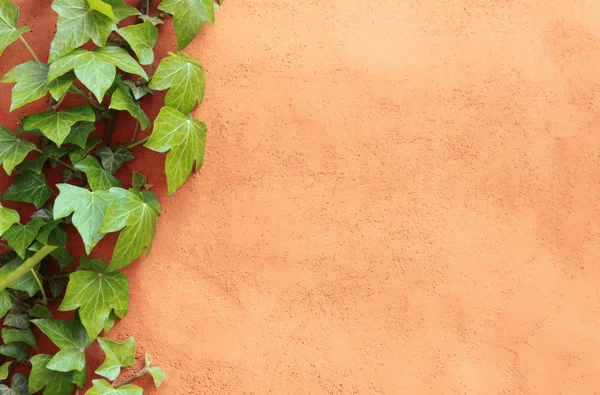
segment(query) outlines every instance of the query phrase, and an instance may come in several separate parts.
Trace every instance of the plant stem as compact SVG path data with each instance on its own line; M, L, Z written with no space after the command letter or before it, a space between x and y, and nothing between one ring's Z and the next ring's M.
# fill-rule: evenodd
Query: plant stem
M30 270L36 265L44 258L58 247L52 246L44 246L32 256L28 259L20 266L8 275L5 280L0 283L0 291L4 290Z
M133 135L131 141L134 142L136 141L137 136L140 124L139 121L136 121L136 123Z
M2 242L0 242L0 247L2 247L6 249L12 250L12 248L8 245Z
M53 159L55 160L59 163L75 172L79 171L79 170L67 163L59 159ZM43 153L43 151L39 149L36 148L35 150L39 153Z
M44 289L43 284L39 278L37 274L33 268L30 270L34 277L39 287L42 294L42 304L47 306L48 302L47 296Z
M128 145L127 146L128 149L131 149L139 145L143 144L149 140L150 138L150 136L149 136L142 139L136 141Z
M66 96L66 94L65 94L54 104L49 107L55 111L58 109L64 100Z
M105 111L106 110L104 106L91 96L87 94L81 89L73 85L69 88L70 92L78 94L82 96L91 104L97 109L101 111Z
M40 61L32 47L29 44L22 35L19 38L27 49L31 54L35 61L36 60L37 62L41 62Z
M126 379L121 382L116 384L112 383L115 389L121 387L130 383L136 379L141 377L147 373L149 372L148 366L146 366L135 374L127 379Z
M104 137L103 140L103 144L106 146L110 145L110 141L111 142L116 120L118 114L116 110L110 110L109 113L110 115L106 124Z

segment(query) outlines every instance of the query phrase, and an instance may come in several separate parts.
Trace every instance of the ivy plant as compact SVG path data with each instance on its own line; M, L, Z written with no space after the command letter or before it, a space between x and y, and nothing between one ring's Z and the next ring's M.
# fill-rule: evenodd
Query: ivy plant
M0 0L0 55L17 41L32 55L30 60L13 66L0 81L12 86L10 110L28 109L31 103L42 100L47 103L43 112L28 112L14 131L0 124L0 165L12 182L0 195L0 317L4 319L0 332L0 394L70 395L86 388L89 395L125 394L136 395L144 393L134 380L149 374L157 388L168 377L147 353L143 368L119 380L123 370L136 365L136 340L132 337L120 342L110 339L109 333L116 321L125 317L129 308L129 285L127 277L121 270L150 252L162 208L144 173L134 170L129 178L118 172L125 163L134 161L136 150L142 147L166 155L165 168L168 195L174 194L203 165L207 128L205 123L193 117L193 110L203 102L206 80L200 60L184 52L205 23L213 24L218 4L211 0L142 0L54 0L48 5L57 15L56 33L51 42L47 62L37 55L26 39L33 26L23 26L19 19L19 7L7 0ZM176 40L166 58L157 59L154 50L164 24L172 21ZM109 262L90 257L98 244L108 233L119 233ZM88 382L87 350L95 341L106 357L95 373L99 377ZM155 120L150 119L142 104L155 101L164 103ZM54 355L37 353L37 344L50 341L59 349ZM73 313L71 320L55 319L56 310ZM70 247L83 244L85 255L74 257ZM113 144L113 131L130 134L118 138L129 143ZM122 126L131 117L137 126L131 131ZM26 366L14 373L19 364Z

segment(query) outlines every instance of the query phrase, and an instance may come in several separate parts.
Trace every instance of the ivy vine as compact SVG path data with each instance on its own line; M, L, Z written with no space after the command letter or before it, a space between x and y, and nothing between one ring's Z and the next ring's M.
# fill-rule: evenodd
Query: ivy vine
M191 111L202 103L205 89L204 71L198 60L182 52L194 39L205 22L213 24L218 4L212 0L163 0L153 8L150 0L141 0L137 8L121 0L54 0L50 6L58 14L56 34L51 42L48 63L43 63L26 40L30 27L19 25L19 8L8 0L0 0L0 56L9 45L19 41L31 54L32 60L16 66L3 76L1 82L12 84L10 112L48 96L47 111L24 116L17 131L0 126L0 164L8 175L13 176L12 183L0 196L0 258L0 315L3 319L0 349L0 394L15 395L33 394L43 391L43 395L70 395L86 386L86 350L96 340L105 354L105 361L95 372L100 378L92 380L88 395L140 395L144 390L131 382L149 373L158 388L167 376L146 353L145 366L127 379L120 378L121 368L134 366L137 343L133 337L118 343L105 337L118 319L124 318L129 308L128 278L120 270L150 251L162 207L143 173L133 172L130 181L124 182L113 175L124 163L134 160L133 148L142 145L148 149L167 154L165 168L169 195L175 192L203 163L207 126L192 116ZM178 49L159 61L154 73L155 53L160 27L168 19L173 20ZM102 237L113 232L119 233L110 262L88 258ZM133 117L136 124L128 144L110 145L120 117ZM140 98L165 90L164 105L153 123L140 104ZM80 241L68 239L67 227L75 227L86 252L74 270L70 246ZM37 343L32 324L60 349L53 355L36 353ZM7 201L34 205L37 211L25 219ZM57 320L47 305L59 301L58 311L74 311L72 320ZM49 185L46 174L59 171L63 182ZM82 103L67 107L63 101L69 94L79 97ZM150 130L148 137L137 139L138 131ZM27 367L14 373L19 364Z

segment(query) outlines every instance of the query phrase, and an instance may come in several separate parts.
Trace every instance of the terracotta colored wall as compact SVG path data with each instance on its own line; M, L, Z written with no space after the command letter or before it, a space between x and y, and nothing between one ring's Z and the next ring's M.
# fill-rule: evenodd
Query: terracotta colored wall
M139 150L144 159L129 167L150 173L164 208L152 256L128 269L133 294L130 315L114 330L115 337L136 336L140 350L149 350L170 376L161 394L449 394L453 393L590 394L598 388L600 359L599 259L600 143L600 3L596 1L520 0L384 0L377 2L354 0L227 0L215 26L207 29L188 51L203 60L209 81L205 104L196 114L210 125L205 168L171 199L165 199L165 181L154 156Z

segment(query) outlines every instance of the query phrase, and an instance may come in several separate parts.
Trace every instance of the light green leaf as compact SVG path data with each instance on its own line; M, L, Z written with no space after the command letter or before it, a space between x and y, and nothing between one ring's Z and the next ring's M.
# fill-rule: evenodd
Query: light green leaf
M129 298L127 277L121 273L105 273L107 265L100 261L103 267L101 271L80 270L70 275L70 280L67 287L65 298L59 308L60 311L70 311L78 308L81 319L90 339L94 339L102 330L112 311L119 317L123 318L128 310ZM100 264L96 261L95 265Z
M135 100L139 100L143 97L149 94L154 96L154 92L145 85L137 86L135 82L130 80L125 80L121 82L130 88Z
M140 20L145 21L149 21L155 26L162 24L164 24L164 21L159 16L149 15L141 15L139 18Z
M72 222L79 232L84 242L87 254L89 254L94 247L104 236L104 232L100 232L99 229L105 215L113 199L112 193L105 191L96 191L94 192L68 184L56 184L60 192L55 202L54 209L54 219L63 218L73 213Z
M18 361L23 361L29 357L27 350L27 344L20 342L16 343L12 343L0 345L0 354L13 358Z
M28 272L12 283L8 288L15 290L26 292L31 298L39 291L39 287L34 277L30 271ZM0 268L0 283L6 279L18 268L23 264L24 260L18 257L10 261Z
M158 30L151 21L147 20L142 23L129 26L118 30L117 32L127 41L138 58L141 65L149 65L153 63L154 59L154 54L153 49L156 44L158 37Z
M113 187L121 187L120 181L118 180L108 172L102 168L99 162L93 156L89 156L75 165L76 169L83 171L86 175L92 191L107 190Z
M26 226L19 223L15 224L7 231L3 234L2 239L6 241L9 245L21 258L25 259L25 253L27 248L34 240L39 231L45 222L38 218L33 218ZM7 265L1 268L0 269L0 273Z
M99 12L105 15L116 22L116 20L115 15L111 6L110 5L105 3L101 0L88 0L88 4L89 4L91 10L94 10Z
M116 23L110 18L97 11L91 9L87 0L55 0L52 4L52 9L58 14L57 31L50 48L50 57L49 61L52 62L86 43L91 39L97 46L104 47L107 39L111 32L116 29Z
M5 380L8 378L9 374L9 369L13 362L14 361L10 361L6 362L0 366L0 380Z
M109 108L111 109L128 111L130 115L139 120L141 129L144 130L151 126L151 121L134 98L129 87L121 83L120 83L112 96Z
M95 121L96 117L90 106L82 105L68 108L59 112L48 112L35 114L27 118L23 124L23 129L27 131L40 130L44 135L58 146L62 145L64 141L70 133L72 126L76 123L82 121L86 121L90 122Z
M21 37L23 33L30 31L29 27L18 27L19 13L19 8L8 0L0 0L0 55L2 55L3 51L11 44Z
M40 304L35 304L33 308L29 311L29 315L32 317L45 318L49 318L53 317L51 312L47 307Z
M149 253L156 230L157 220L161 210L155 195L148 191L143 191L139 196L132 192L121 188L111 188L110 192L115 198L105 215L100 231L105 233L121 231L113 255L108 271L115 271L128 265L140 256L144 252Z
M23 174L16 176L11 186L3 193L1 198L4 200L19 201L33 204L39 209L52 195L51 189L47 186L44 174L38 174L32 171L25 171Z
M9 327L18 329L22 329L24 330L30 328L29 320L29 316L26 314L19 314L14 311L10 311L5 317L3 323L5 327Z
M79 124L72 127L70 133L63 142L66 143L70 143L75 145L81 148L85 148L90 133L95 130L95 125L91 122L83 122Z
M105 3L109 4L112 8L117 22L121 22L124 19L128 17L140 14L138 10L130 5L121 0L104 0Z
M58 78L50 83L47 78L49 66L38 61L32 60L17 66L12 69L2 78L1 82L6 83L16 83L12 90L12 100L10 112L43 97L50 91L51 95L55 100L59 100L66 92L72 84L75 77L73 73L68 73Z
M0 395L28 395L28 380L26 376L20 373L16 373L13 377L11 381L11 386L10 388L3 384L0 385Z
M0 162L3 166L6 173L10 175L15 167L24 160L28 153L36 149L36 145L24 139L19 139L15 133L0 125Z
M8 327L4 327L2 330L2 339L5 344L15 342L23 342L28 345L37 350L37 345L35 337L32 332L30 328L24 329L20 329Z
M214 0L163 0L158 9L173 15L175 31L177 37L178 49L181 50L188 46L198 33L204 22L214 23L215 15L214 4Z
M143 188L147 183L147 177L142 173L135 171L134 170L132 177L132 187L135 189L139 190Z
M132 160L135 158L131 151L125 147L117 147L114 151L108 147L102 147L95 151L95 154L100 157L103 166L105 170L111 174L114 174L124 163Z
M47 366L53 358L53 355L39 354L31 358L32 368L29 378L28 390L30 394L36 393L45 387L44 395L62 395L71 394L73 391L73 372L66 373L50 370Z
M20 218L19 213L15 210L8 208L4 207L0 203L0 237L6 231L14 224L20 222Z
M166 373L159 367L155 366L149 368L149 373L150 373L152 377L156 387L159 388L164 380L168 377L167 376Z
M97 338L100 346L107 356L103 364L97 369L95 373L111 380L115 380L120 375L121 367L127 367L132 366L135 362L136 343L134 338L130 337L129 339L121 343L105 338Z
M76 313L72 322L50 319L37 319L32 321L45 335L49 337L52 341L61 350L51 359L46 368L61 372L68 372L74 370L81 371L85 366L85 356L84 351L91 343L84 328Z
M148 87L155 90L163 90L170 88L166 96L165 102L166 106L171 107L183 113L188 113L195 107L196 103L201 104L204 96L206 80L203 69L197 59L188 56L184 54L177 54L169 53L168 57L162 59Z
M85 148L81 148L75 149L69 152L69 157L72 163L75 164L79 163L94 147L102 142L101 138L96 136L88 139L86 143Z
M116 322L117 318L118 317L112 311L109 315L108 319L106 320L103 328L105 336L107 334L108 334L113 327Z
M86 395L142 395L144 391L140 387L133 385L128 384L118 388L119 389L114 389L111 384L104 380L92 380L93 388L92 388L86 392Z
M98 101L102 101L107 90L111 87L116 76L115 66L126 72L138 75L148 80L147 75L143 68L133 59L125 49L114 46L108 46L89 51L79 48L57 60L52 63L49 70L48 79L51 81L74 69L76 77L97 97Z
M154 128L150 139L144 146L157 152L164 152L170 150L165 163L169 195L173 194L177 188L183 185L191 173L195 163L196 172L203 165L204 157L206 133L206 125L201 122L170 107L163 107L154 123Z

